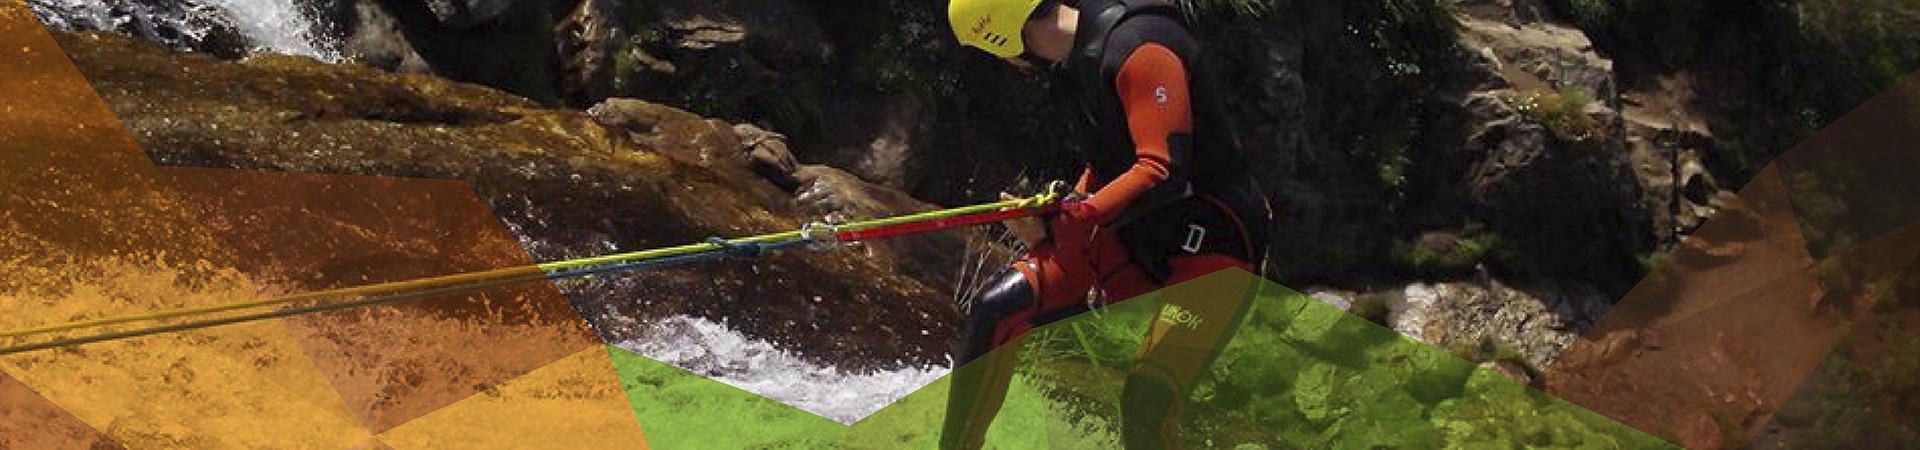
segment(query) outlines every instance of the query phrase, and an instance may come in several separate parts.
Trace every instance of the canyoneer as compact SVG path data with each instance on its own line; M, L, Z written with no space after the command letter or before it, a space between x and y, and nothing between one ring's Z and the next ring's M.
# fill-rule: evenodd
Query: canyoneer
M991 352L1031 329L1099 306L1231 268L1257 273L1272 213L1244 161L1215 80L1179 10L1163 2L1143 0L1081 0L1072 5L1053 0L951 0L948 17L959 42L1054 78L1053 89L1068 89L1081 112L1085 169L1073 189L1084 198L1041 220L1007 221L1008 228L1029 246L1028 253L995 278L969 311L953 355L957 366L941 440L941 448L978 448L1006 394L1017 346ZM1217 350L1230 335L1232 318L1199 316L1169 320L1167 307L1159 313L1126 380L1121 399L1123 440L1130 448L1179 447L1175 434L1179 407ZM1240 314L1252 292L1231 292L1201 301L1237 303L1192 309Z

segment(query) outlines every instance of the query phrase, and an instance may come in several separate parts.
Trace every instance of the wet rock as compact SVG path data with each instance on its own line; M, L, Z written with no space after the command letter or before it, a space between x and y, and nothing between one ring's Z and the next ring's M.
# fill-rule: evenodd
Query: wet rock
M389 71L404 73L432 73L431 68L404 35L400 23L377 2L373 0L352 1L351 32L345 39L345 52L353 61Z
M789 190L799 189L801 181L794 176L799 165L789 148L786 136L759 128L749 124L738 124L733 126L736 134L740 135L750 168L769 181Z
M454 29L462 29L469 28L494 19L498 17L508 9L516 0L421 0L441 24Z
M555 33L559 48L563 94L574 104L589 104L608 97L612 91L615 53L626 36L626 31L618 19L624 9L624 0L581 0L556 26Z
M28 8L49 28L72 31L93 30L111 31L160 43L177 49L195 51L230 59L248 55L253 49L244 34L221 15L221 10L190 1L170 0L101 0L97 1L27 1Z
M746 167L742 143L731 125L640 102L624 102L591 113L543 108L531 100L490 89L425 76L393 74L357 65L329 65L295 57L256 57L239 64L164 49L107 34L59 35L62 45L152 158L161 164L463 180L513 230L536 260L549 260L696 242L711 236L737 236L794 229L817 216L785 190L761 180ZM725 321L748 335L851 369L944 361L956 314L946 293L887 260L852 252L787 252L752 260L701 265L699 270L663 270L564 283L562 289L591 322L610 314L647 320L683 314ZM608 341L621 342L625 328L599 328ZM955 254L928 251L925 258L955 261ZM621 117L614 127L602 125L595 117Z
M916 199L898 190L866 181L844 171L823 165L802 165L792 174L801 184L796 197L800 203L829 218L845 221L886 217L934 210L935 206ZM971 261L957 260L951 256L968 254L966 239L972 238L973 229L912 238L908 241L882 241L868 246L875 256L892 261L941 286L954 286L962 264Z
M587 114L600 124L629 132L628 136L647 148L695 162L703 167L728 171L743 180L756 178L750 174L747 153L750 149L733 125L718 120L710 119L679 109L635 99L617 98L604 101L588 109Z

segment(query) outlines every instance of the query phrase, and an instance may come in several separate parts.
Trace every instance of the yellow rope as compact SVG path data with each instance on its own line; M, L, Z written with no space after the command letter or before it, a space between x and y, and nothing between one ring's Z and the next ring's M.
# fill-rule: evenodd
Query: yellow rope
M239 303L180 309L69 322L0 332L0 338L11 339L35 335L138 322L153 321L291 304L335 298L355 297L448 285L525 277L529 279L544 278L551 272L578 270L606 265L724 250L730 245L773 243L804 238L803 231L789 231L742 238L721 243L704 243L542 263L531 266L505 268L312 292ZM1053 202L1058 196L1051 192L1031 197L836 225L837 230L851 231L1008 209L1037 207Z

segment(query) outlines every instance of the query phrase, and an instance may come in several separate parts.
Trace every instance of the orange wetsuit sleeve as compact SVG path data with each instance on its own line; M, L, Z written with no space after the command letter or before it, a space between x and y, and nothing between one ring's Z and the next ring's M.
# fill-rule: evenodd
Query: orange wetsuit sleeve
M1174 135L1191 133L1192 119L1190 107L1188 75L1183 63L1173 51L1159 44L1149 43L1137 48L1129 55L1116 76L1116 90L1124 110L1131 139L1135 147L1136 160L1129 169L1094 192L1078 211L1071 211L1077 218L1103 224L1118 216L1119 212L1159 183L1168 179L1174 170L1169 140Z
M1075 183L1073 188L1074 192L1087 193L1093 188L1096 181L1092 166L1088 165L1083 170L1077 181Z

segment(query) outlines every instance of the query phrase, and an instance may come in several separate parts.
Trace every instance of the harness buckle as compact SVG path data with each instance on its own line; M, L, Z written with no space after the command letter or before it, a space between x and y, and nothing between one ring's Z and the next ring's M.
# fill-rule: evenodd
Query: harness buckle
M1188 224L1189 231L1186 237L1185 242L1181 249L1191 254L1198 254L1201 250L1207 233L1207 229L1197 224Z

